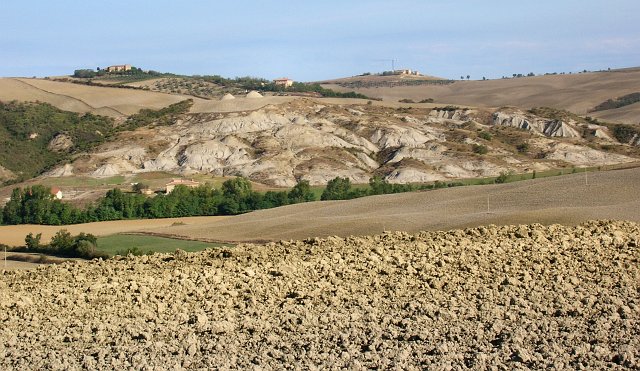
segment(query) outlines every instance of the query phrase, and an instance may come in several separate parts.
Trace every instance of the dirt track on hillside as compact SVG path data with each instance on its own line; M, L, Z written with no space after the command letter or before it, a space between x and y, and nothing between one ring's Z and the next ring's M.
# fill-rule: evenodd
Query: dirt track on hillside
M282 239L303 239L309 237L368 235L390 230L414 232L425 230L442 230L491 224L542 223L577 224L590 219L614 219L640 221L640 168L588 173L585 180L584 173L503 184L461 187L441 190L368 197L355 200L307 203L249 213L208 224L178 226L150 231L155 233L181 237L221 241L276 241Z
M124 258L110 261L71 263L4 275L0 283L0 367L4 369L181 369L316 369L449 369L497 367L501 369L601 369L615 367L640 368L640 225L626 222L592 222L579 227L537 226L485 227L447 232L389 233L373 237L314 239L304 241L241 246L236 249Z

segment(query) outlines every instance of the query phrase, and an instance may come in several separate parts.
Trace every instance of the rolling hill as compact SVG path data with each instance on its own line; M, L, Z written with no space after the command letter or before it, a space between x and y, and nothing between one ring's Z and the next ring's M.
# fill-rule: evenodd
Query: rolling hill
M314 184L323 184L337 176L349 177L354 183L365 183L375 174L395 183L446 181L464 178L489 177L512 171L520 173L576 166L597 166L633 162L638 156L638 132L634 129L625 130L624 141L618 138L615 128L560 112L547 115L549 110L527 112L520 108L491 108L507 102L525 107L542 105L565 106L579 112L615 96L614 91L627 94L634 89L633 79L640 71L623 71L489 81L454 82L427 76L380 76L384 86L363 88L389 97L406 91L417 99L430 96L425 93L436 92L447 104L379 102L365 100L309 98L251 95L222 100L126 88L106 87L42 79L0 78L0 101L43 101L65 110L82 113L98 113L116 117L117 132L82 153L75 146L68 163L55 165L46 175L51 177L75 175L101 177L160 171L183 175L210 174L217 176L245 176L254 181L273 186L291 186L303 178ZM163 120L136 122L130 127L131 115L143 109L167 109L187 98L192 99L187 110ZM37 136L41 146L56 148L58 140L74 139L65 128L51 128L44 136L44 130L32 130L18 138L31 146L37 144L29 135ZM4 180L14 178L20 164L10 164L6 154L0 174ZM377 76L366 76L331 82L347 90L360 79L373 82ZM636 104L617 108L618 116L633 117ZM616 115L611 109L593 115ZM48 163L37 169L50 168ZM552 94L553 89L562 93Z
M0 101L9 102L15 100L25 102L41 102L48 103L62 110L80 113L89 113L113 117L124 117L138 112L142 109L160 109L191 97L138 90L91 86L86 85L40 79L14 78L0 78Z
M367 197L355 200L306 203L259 211L224 219L215 219L209 224L174 226L157 230L148 230L149 233L207 240L243 242L250 241L269 241L332 236L368 235L390 231L400 231L415 232L423 230L443 230L492 224L508 225L521 223L566 224L577 224L590 219L610 219L640 221L640 196L638 192L640 181L640 168L583 174L584 173L503 184L461 187L429 191Z
M599 104L609 99L640 91L640 69L624 69L615 71L528 77L480 81L450 81L450 83L438 83L414 85L398 85L390 86L386 83L376 86L372 82L381 77L373 76L332 80L320 82L328 88L338 91L355 91L369 96L391 101L397 101L401 99L411 99L417 102L430 97L438 103L443 103L485 107L493 107L514 106L527 109L544 106L567 110L580 115L588 115L610 121L631 124L640 124L640 103L618 109L590 113L589 111Z

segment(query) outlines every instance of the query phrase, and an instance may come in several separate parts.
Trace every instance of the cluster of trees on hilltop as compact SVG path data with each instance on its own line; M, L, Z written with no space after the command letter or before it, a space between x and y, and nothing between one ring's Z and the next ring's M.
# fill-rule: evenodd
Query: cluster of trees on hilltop
M289 87L285 87L281 85L277 85L272 81L261 78L253 77L237 77L234 79L225 78L218 75L211 76L199 76L197 77L206 81L227 87L231 87L249 90L276 92L314 93L316 93L324 97L372 99L365 95L353 92L348 92L344 93L324 88L319 84L314 84L295 82Z
M106 69L96 68L96 70L88 69L80 69L74 70L73 77L80 78L91 78L114 75L123 76L146 76L153 77L165 75L163 73L156 71L151 70L145 71L138 67L132 66L130 70L124 71L120 71L108 72Z

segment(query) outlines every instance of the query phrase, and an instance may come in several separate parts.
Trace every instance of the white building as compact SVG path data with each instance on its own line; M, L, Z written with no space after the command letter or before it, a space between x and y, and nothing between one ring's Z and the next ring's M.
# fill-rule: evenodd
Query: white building
M61 190L59 188L55 187L52 187L50 191L51 194L54 198L59 200L63 198L63 194Z

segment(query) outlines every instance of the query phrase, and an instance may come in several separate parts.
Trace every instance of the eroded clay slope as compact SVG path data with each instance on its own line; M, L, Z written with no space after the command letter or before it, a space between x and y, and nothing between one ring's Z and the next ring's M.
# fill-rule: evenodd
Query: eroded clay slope
M495 111L443 107L437 108L396 108L379 105L333 104L306 99L299 99L285 104L267 106L250 112L189 114L169 126L147 127L125 133L88 156L81 157L69 166L52 171L49 176L60 176L72 173L99 177L141 172L165 171L187 175L201 173L223 176L241 175L262 183L279 186L291 186L301 179L308 180L312 184L325 184L336 176L347 177L356 183L365 183L375 174L395 183L427 182L466 178L496 176L502 172L529 172L564 166L594 166L623 163L636 160L616 149L621 145L610 136L606 127L585 128L578 122L546 119L515 109L508 108ZM587 132L597 132L587 138L582 135ZM601 150L600 145L606 145L608 150Z

